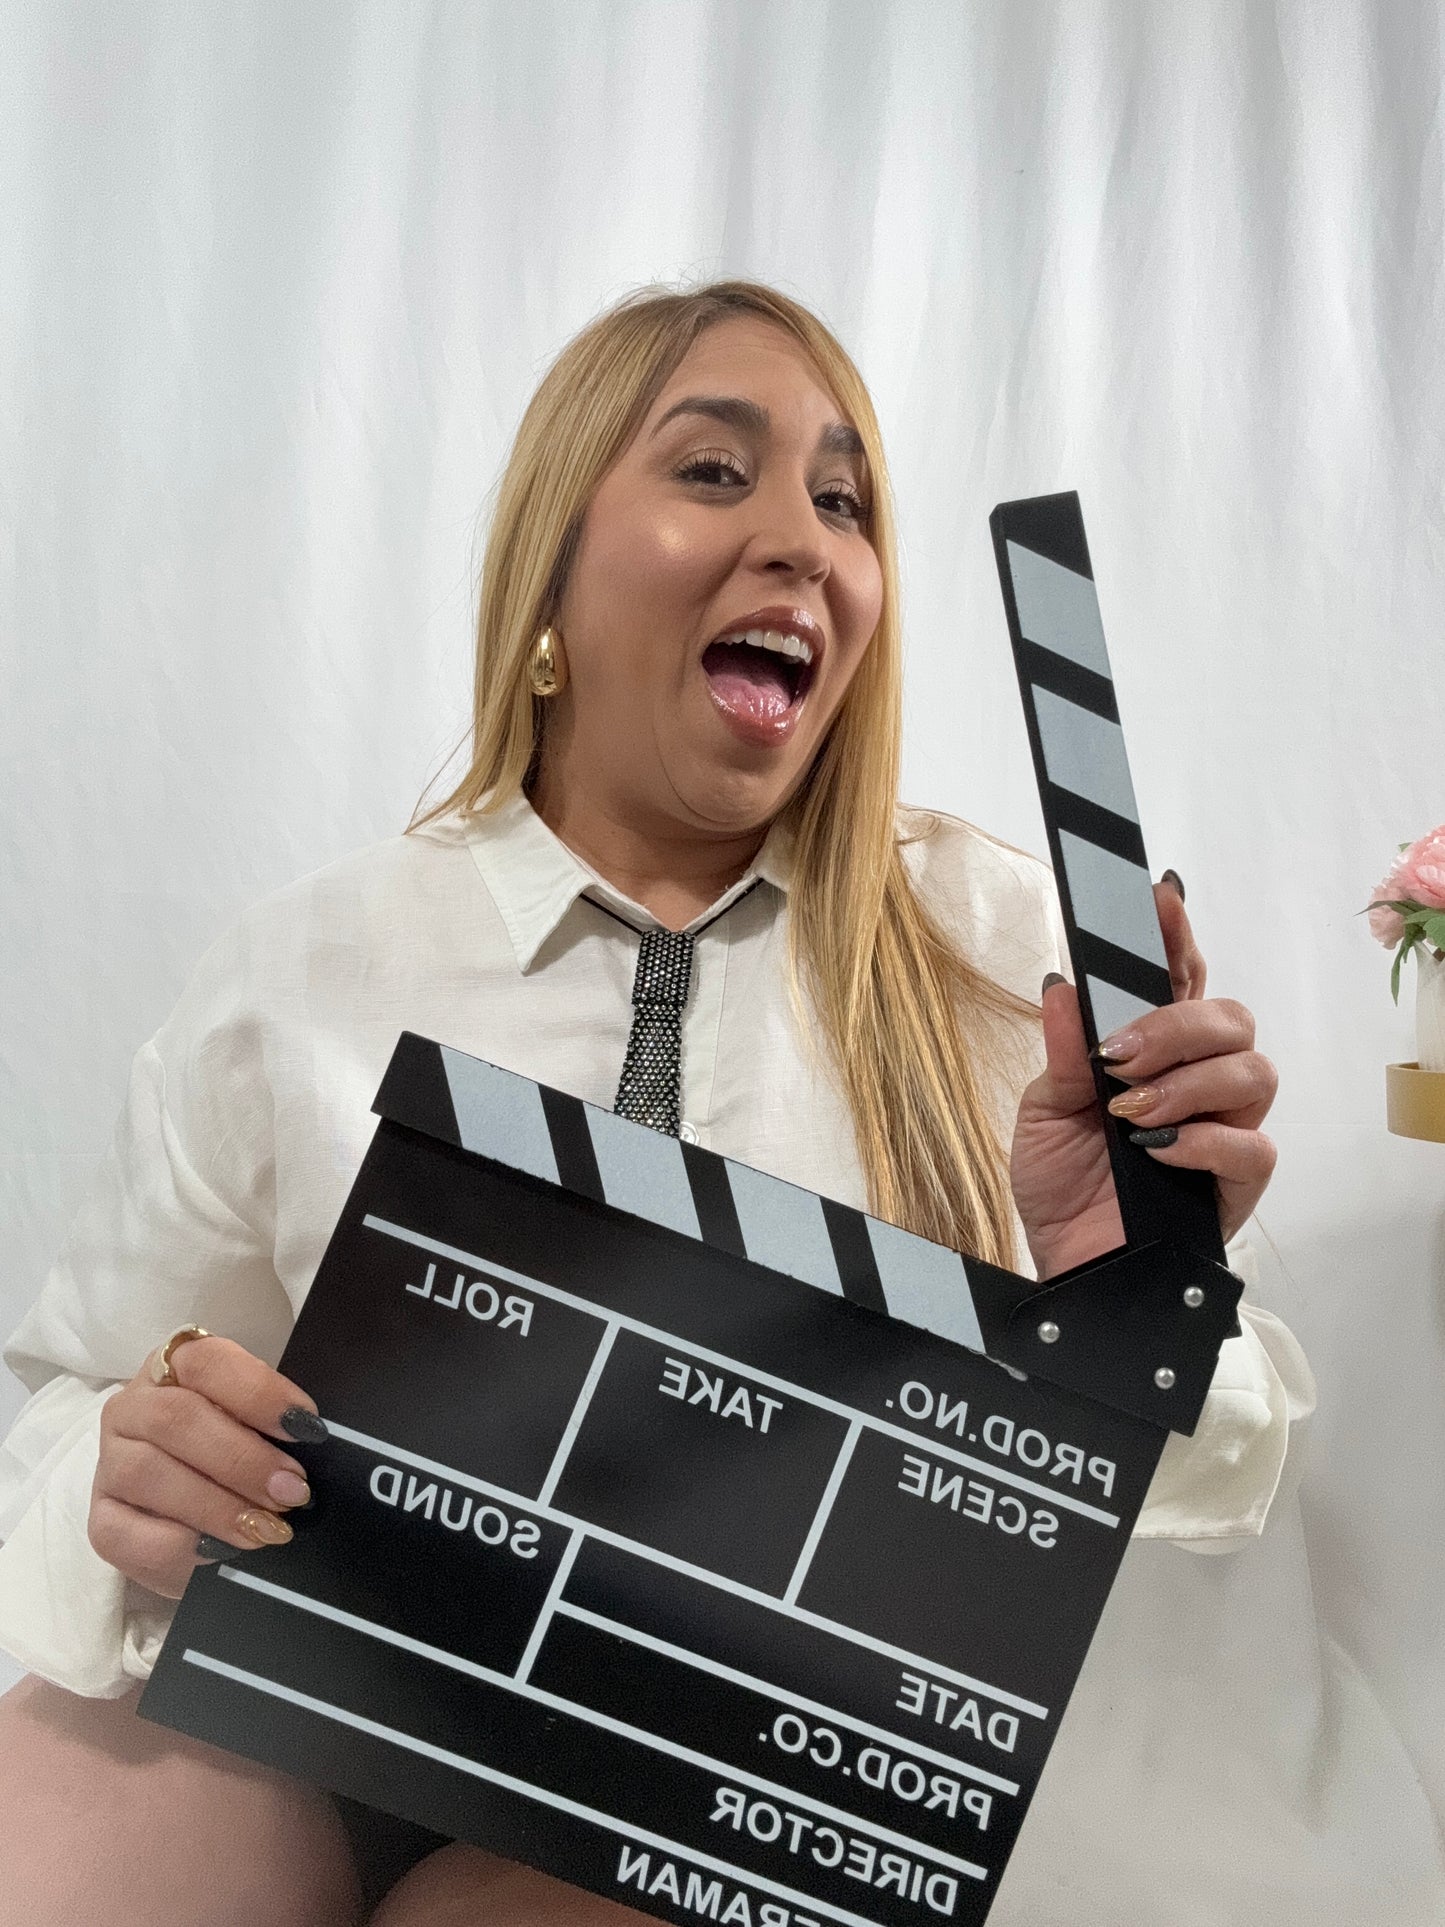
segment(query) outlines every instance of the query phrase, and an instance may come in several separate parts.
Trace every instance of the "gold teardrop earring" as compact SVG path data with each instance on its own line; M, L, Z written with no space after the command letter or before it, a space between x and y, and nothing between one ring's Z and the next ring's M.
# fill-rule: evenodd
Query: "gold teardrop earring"
M565 660L560 647L561 639L550 626L537 638L529 662L529 678L532 689L540 697L549 698L559 693L566 684L567 674Z

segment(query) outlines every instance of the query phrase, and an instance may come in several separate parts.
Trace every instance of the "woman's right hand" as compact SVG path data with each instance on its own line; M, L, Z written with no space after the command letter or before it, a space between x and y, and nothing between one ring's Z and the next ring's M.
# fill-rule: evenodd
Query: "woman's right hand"
M88 1521L88 1539L101 1558L143 1586L169 1599L180 1597L199 1558L198 1538L224 1542L212 1556L288 1541L293 1532L281 1514L310 1499L305 1469L273 1440L291 1437L315 1442L326 1435L313 1403L299 1387L232 1340L210 1334L175 1346L170 1356L174 1384L158 1385L151 1378L149 1357L134 1378L102 1407L100 1449Z

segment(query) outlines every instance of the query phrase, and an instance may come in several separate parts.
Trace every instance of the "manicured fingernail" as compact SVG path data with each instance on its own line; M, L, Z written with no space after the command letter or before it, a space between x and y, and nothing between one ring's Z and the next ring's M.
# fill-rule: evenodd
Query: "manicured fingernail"
M1046 994L1053 987L1068 980L1058 972L1050 972L1044 977L1042 985L1041 996Z
M1161 881L1170 884L1176 891L1181 901L1185 900L1185 888L1182 879L1174 869L1170 868L1162 872Z
M1143 1040L1138 1032L1126 1029L1115 1033L1098 1044L1092 1054L1097 1058L1106 1062L1125 1062L1139 1053Z
M1107 1108L1112 1115L1127 1118L1142 1116L1159 1101L1161 1094L1159 1088L1142 1085L1120 1094L1110 1100Z
M292 1407L283 1412L279 1422L283 1430L293 1439L299 1442L314 1443L326 1440L329 1436L329 1431L324 1421L317 1415L304 1408Z
M220 1560L238 1556L246 1549L238 1547L210 1534L200 1534L196 1542L196 1556L201 1559L210 1560Z
M306 1480L293 1471L283 1469L275 1473L268 1479L266 1489L270 1497L276 1504L286 1507L306 1506L310 1498L310 1488Z
M1130 1143L1146 1150L1168 1148L1176 1143L1178 1136L1177 1127L1167 1126L1150 1129L1139 1129L1129 1133Z
M294 1535L291 1527L286 1521L263 1509L251 1508L239 1515L236 1524L238 1530L256 1545L279 1545L290 1541Z

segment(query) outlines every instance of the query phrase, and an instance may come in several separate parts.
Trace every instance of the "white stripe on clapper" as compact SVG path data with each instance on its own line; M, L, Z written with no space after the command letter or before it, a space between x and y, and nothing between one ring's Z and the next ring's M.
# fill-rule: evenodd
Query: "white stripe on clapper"
M803 1712L807 1712L903 1749L909 1754L954 1771L1010 1795L1018 1795L1020 1784L900 1734L725 1664L575 1604L561 1600L556 1609L557 1613L716 1677Z
M363 1225L421 1249L454 1260L577 1309L599 1322L610 1320L622 1329L718 1366L850 1421L857 1415L855 1409L827 1396L622 1313L609 1313L594 1302L499 1263L396 1224L374 1214L365 1215ZM1064 1510L1114 1529L1120 1525L1119 1515L911 1429L867 1413L863 1420L871 1429L984 1474L995 1481L1032 1494Z
M210 1657L193 1649L186 1649L185 1661L324 1717L535 1801L539 1800L539 1790L528 1782L331 1704ZM877 1927L877 1923L665 1837L620 1821L613 1816L554 1792L545 1796L546 1804L585 1822L677 1856L686 1863L709 1869L852 1927ZM986 1870L979 1868L977 1877L986 1877Z
M561 1558L514 1675L517 1681L524 1684L529 1681L531 1670L562 1594L583 1540L581 1528L574 1530Z
M778 1597L703 1568L654 1547L552 1507L543 1507L527 1496L331 1420L327 1422L331 1436L356 1445L389 1462L408 1465L474 1492L479 1492L571 1529L579 1527L591 1538L735 1596L746 1599L910 1667L919 1668L964 1689L1040 1719L1049 1718L1049 1708L1004 1689L796 1605L785 1607Z
M550 1505L567 1460L616 1338L618 1328L616 1322L609 1322L595 1354L557 1447L550 1467L539 1494L539 1503Z
M791 1607L795 1605L857 1444L862 1428L862 1420L856 1417L851 1424L838 1453L816 1510L787 1588L783 1596L784 1604Z
M716 1775L722 1774L761 1793L781 1797L833 1821L842 1821L856 1831L865 1833L977 1879L985 1871L972 1862L929 1844L917 1841L870 1818L857 1816L810 1795L787 1788L766 1778L580 1703L399 1633L394 1630L231 1568L226 1576L285 1603L346 1626L384 1643L568 1714L595 1727Z

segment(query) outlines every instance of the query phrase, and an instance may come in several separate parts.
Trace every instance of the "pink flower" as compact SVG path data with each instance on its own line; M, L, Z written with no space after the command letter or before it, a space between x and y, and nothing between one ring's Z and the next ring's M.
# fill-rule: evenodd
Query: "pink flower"
M1387 899L1396 899L1399 894L1395 888L1393 874L1376 887L1367 914L1367 918L1372 934L1386 949L1394 949L1402 939L1404 932L1403 918L1397 910L1390 908Z
M1411 901L1430 908L1445 909L1445 825L1441 825L1420 838L1401 854L1386 881L1389 887L1382 885L1376 895L1386 894L1398 900ZM1372 929L1375 913L1371 912Z

